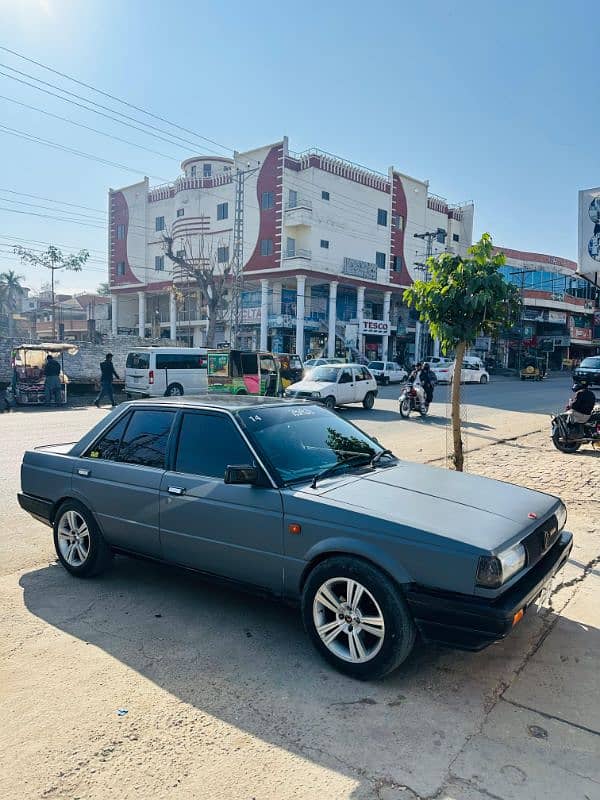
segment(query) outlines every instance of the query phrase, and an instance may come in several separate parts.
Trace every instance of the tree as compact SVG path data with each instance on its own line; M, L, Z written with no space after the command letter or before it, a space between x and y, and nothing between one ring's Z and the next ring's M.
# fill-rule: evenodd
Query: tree
M103 282L98 285L97 290L97 294L101 296L109 296L110 294L110 284L107 282Z
M206 343L208 347L215 347L216 323L224 318L224 312L227 307L226 293L228 280L231 274L230 248L228 243L221 240L214 247L214 237L201 235L193 240L189 237L177 237L177 249L174 250L175 237L170 233L163 234L164 253L174 265L173 280L193 282L199 289L207 310L208 322ZM172 290L177 297L178 288L174 285Z
M8 317L8 337L14 336L14 320L13 315L17 308L17 297L21 291L22 287L20 282L24 277L16 273L11 269L0 274L0 280L1 292L0 301L3 307L6 308Z
M469 257L465 258L447 253L428 258L427 265L431 278L427 281L417 281L404 292L404 299L408 306L414 307L422 320L427 323L433 336L439 340L444 352L455 351L455 358L452 388L452 423L455 469L462 472L464 463L460 408L460 380L463 361L466 349L473 345L477 336L494 336L502 328L510 325L519 317L521 304L518 288L505 281L499 269L506 261L502 253L493 254L492 237L486 232L478 242L468 249Z
M89 252L83 248L76 254L64 255L61 250L51 244L46 251L41 252L17 246L14 247L14 252L20 256L22 262L38 267L43 267L51 271L51 298L52 338L56 341L56 315L55 292L55 271L64 269L79 272L89 257Z

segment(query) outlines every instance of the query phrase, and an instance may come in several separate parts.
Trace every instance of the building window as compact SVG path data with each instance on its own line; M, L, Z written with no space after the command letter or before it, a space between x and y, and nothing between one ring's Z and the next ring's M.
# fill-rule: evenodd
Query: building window
M195 165L191 167L190 172L191 177L195 178L197 173L197 168Z
M177 218L185 216L184 215L185 210L182 208L178 209L177 208L176 214Z
M125 238L125 225L123 224L118 224L116 228L116 238L119 240L124 240Z
M228 203L224 202L217 205L217 220L224 220L228 218Z
M224 173L225 172L227 172L231 171L231 166L227 165L226 164L223 168Z
M186 254L185 249L181 249L176 251L176 257L179 258L184 259Z
M126 266L124 261L121 261L117 263L116 268L116 272L117 276L124 276L125 274Z
M217 248L217 259L218 263L227 263L229 260L229 246L222 246Z
M287 237L286 248L286 253L287 257L295 257L296 253L296 242L295 238Z
M387 226L388 213L386 209L378 209L377 214L377 224L381 226Z
M260 252L261 256L268 256L272 255L273 251L273 239L261 239Z
M396 255L392 257L391 264L392 271L396 272L400 272L402 269L402 257Z
M330 193L327 191L322 191L321 196L323 200L328 201L330 200Z
M320 247L325 249L329 249L329 242L330 241L321 239L320 242Z
M212 173L212 165L210 164L205 164L207 163L203 164L203 176L206 177L211 177Z
M165 228L165 221L164 216L160 216L155 218L155 231L160 232L158 231L163 231Z
M376 252L376 260L375 258L377 268L385 269L386 265L386 254L382 252Z
M160 255L162 256L155 256L155 270L158 271L164 271L164 256Z
M261 209L265 210L274 208L274 192L262 192Z
M297 207L298 203L298 195L296 190L289 190L288 206L290 209L295 208Z
M393 227L399 230L402 230L404 225L404 218L400 215L393 215L391 219L392 224L392 228Z
M453 241L455 242L459 242L459 234L455 234L457 233L453 234Z

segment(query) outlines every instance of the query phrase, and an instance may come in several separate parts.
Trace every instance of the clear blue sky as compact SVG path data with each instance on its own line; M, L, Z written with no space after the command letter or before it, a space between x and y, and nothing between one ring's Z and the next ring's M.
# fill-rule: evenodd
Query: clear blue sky
M476 201L475 235L488 230L500 245L576 258L578 188L600 185L600 108L597 103L598 5L589 1L415 2L282 2L117 0L0 0L0 44L155 112L203 136L241 150L289 136L293 151L316 146L384 172L389 165L430 182L430 190L453 201ZM95 226L106 205L107 188L132 183L145 174L175 178L181 158L203 150L198 137L180 134L199 143L197 147L166 144L68 104L0 75L0 94L163 152L166 159L0 99L0 124L132 167L132 173L20 139L0 130L0 207L60 216L57 212L5 202L14 199L55 208L52 202L9 194L6 189L90 207L85 221ZM0 210L0 234L89 248L96 260L81 275L61 275L62 290L92 288L105 278L106 230ZM0 62L111 106L110 102L0 50ZM0 238L0 269L14 266L6 257L8 239ZM30 285L38 287L45 276L20 268Z

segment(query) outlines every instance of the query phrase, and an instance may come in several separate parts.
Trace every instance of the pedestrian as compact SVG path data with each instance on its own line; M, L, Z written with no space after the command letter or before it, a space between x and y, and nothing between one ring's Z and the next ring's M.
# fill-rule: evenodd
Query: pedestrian
M113 385L113 376L119 379L119 377L115 370L112 360L112 353L107 353L104 361L100 363L101 375L101 384L100 391L94 403L99 409L100 405L100 402L105 395L107 395L113 407L116 405L114 398Z
M61 368L59 363L50 353L47 357L45 365L43 370L45 378L44 389L45 401L49 406L53 401L57 406L62 404L62 385L60 379Z

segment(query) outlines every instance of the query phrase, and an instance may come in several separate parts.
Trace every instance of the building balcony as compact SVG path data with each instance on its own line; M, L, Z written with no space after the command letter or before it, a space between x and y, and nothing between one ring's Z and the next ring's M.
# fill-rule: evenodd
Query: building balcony
M293 250L284 251L283 255L283 259L290 261L294 260L301 261L310 261L312 258L312 251L308 249L296 248Z
M288 203L285 208L285 224L289 227L308 227L312 225L312 201L308 200L302 200L298 199Z

